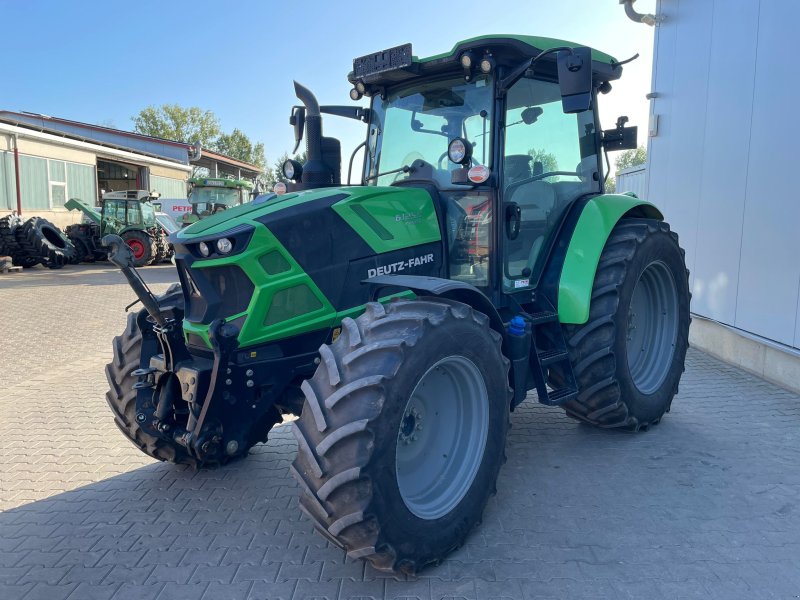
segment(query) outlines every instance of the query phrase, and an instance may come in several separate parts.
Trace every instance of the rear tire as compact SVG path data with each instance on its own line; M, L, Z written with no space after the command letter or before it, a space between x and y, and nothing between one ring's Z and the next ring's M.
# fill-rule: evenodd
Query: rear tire
M563 325L579 393L577 398L563 405L568 415L600 427L639 431L657 423L670 408L683 372L688 342L690 295L683 251L678 244L678 237L665 222L648 219L625 219L617 224L608 239L600 258L593 287L589 319L584 325ZM556 387L563 385L564 378L557 368L551 368L550 377Z
M133 265L138 268L149 265L154 263L158 254L157 242L145 232L138 230L132 230L124 233L121 236L124 242L131 248L133 255Z
M412 573L439 561L462 544L473 527L479 523L488 498L496 492L496 480L504 457L511 393L508 383L509 362L501 353L501 336L490 328L487 317L464 304L438 299L422 299L415 301L396 301L386 306L372 302L357 320L343 319L341 336L331 345L320 347L321 363L314 376L302 385L306 400L300 418L292 424L299 449L291 470L303 489L301 507L325 537L346 550L350 558L366 558L376 569ZM419 388L430 382L427 394Z
M75 249L71 242L61 230L48 220L38 217L33 217L24 223L16 232L18 244L28 257L36 260L51 269L59 269L74 259Z

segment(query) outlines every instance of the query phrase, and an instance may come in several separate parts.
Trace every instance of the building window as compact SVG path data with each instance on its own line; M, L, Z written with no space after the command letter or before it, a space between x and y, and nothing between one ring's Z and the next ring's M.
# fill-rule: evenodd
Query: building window
M50 204L51 207L63 207L67 197L66 165L64 161L49 160L48 165Z

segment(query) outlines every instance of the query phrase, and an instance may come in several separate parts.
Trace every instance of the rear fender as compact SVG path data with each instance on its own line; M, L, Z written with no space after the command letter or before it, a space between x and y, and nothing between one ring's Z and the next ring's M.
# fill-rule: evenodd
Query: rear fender
M606 194L593 197L586 203L579 217L569 242L559 280L557 298L557 310L560 322L568 324L584 324L588 321L593 284L600 256L611 232L619 220L626 217L640 217L663 220L663 215L653 204L629 194Z

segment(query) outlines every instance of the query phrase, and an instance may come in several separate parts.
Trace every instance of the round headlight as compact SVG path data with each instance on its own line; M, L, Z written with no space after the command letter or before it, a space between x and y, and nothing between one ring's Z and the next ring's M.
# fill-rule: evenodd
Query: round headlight
M364 94L366 90L365 85L363 81L359 80L360 81L357 81L355 85L355 89L361 94L363 95Z
M203 257L208 257L210 253L210 249L208 245L204 242L200 242L198 245L198 249L200 253Z
M355 87L351 89L349 93L351 100L356 101L360 100L362 98L363 94L359 92Z
M232 251L233 245L230 239L226 238L220 238L216 243L217 250L222 254L227 254Z
M495 63L494 59L486 55L479 63L479 67L482 73L488 74L493 70Z
M469 162L471 155L472 146L465 140L461 138L455 138L448 144L448 158L453 162L457 164L465 164Z
M461 55L460 61L463 68L467 69L471 68L472 64L472 58L470 54L469 53L465 53Z
M302 174L302 166L299 162L292 159L287 159L283 164L281 168L283 175L288 179L296 181L300 179Z
M276 182L273 188L273 192L277 195L281 195L286 193L287 191L287 187L285 183L281 182Z

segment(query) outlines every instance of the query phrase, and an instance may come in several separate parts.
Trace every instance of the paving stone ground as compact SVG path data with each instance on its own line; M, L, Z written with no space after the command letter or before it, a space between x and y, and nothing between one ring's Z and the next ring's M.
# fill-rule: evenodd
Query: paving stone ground
M670 414L652 431L636 435L597 430L577 423L529 398L513 415L507 453L509 458L481 525L463 547L441 565L412 578L389 576L346 558L316 533L297 507L299 490L287 471L297 448L285 425L275 428L268 444L257 446L250 457L222 469L198 471L155 462L134 448L117 430L105 403L103 366L110 358L110 339L125 326L124 308L133 298L119 273L101 264L51 272L38 268L20 275L0 276L0 600L118 599L447 600L506 600L552 598L800 598L800 397L696 351L689 352L686 374ZM163 291L174 278L171 266L143 269L155 292Z

